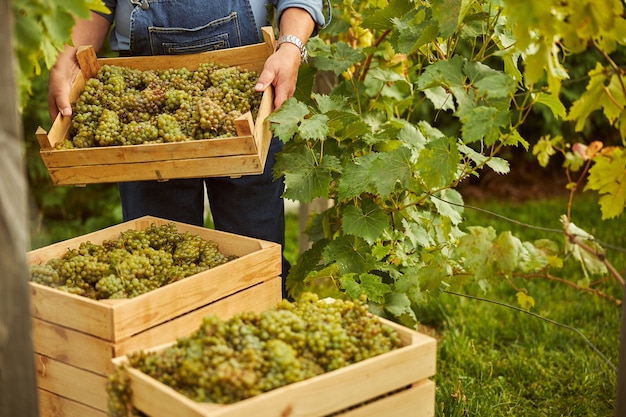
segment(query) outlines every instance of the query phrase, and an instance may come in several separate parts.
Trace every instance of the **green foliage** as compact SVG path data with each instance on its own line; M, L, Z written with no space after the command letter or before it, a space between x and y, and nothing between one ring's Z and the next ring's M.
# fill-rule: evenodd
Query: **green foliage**
M586 188L598 191L601 195L599 202L602 209L602 219L613 218L620 215L626 205L626 153L623 148L612 148L608 152L599 154L595 159L595 164L589 169L589 179Z
M104 5L101 0L69 0L61 2L50 0L11 0L11 7L13 14L15 48L19 69L17 76L22 105L26 103L27 99L32 93L32 80L34 75L40 75L42 71L41 65L43 60L46 69L52 68L58 54L66 44L71 44L71 34L76 18L89 18L91 10L109 13L108 9Z
M377 312L411 326L417 322L415 308L442 289L471 278L485 290L495 280L518 274L541 274L559 266L558 258L574 248L561 248L543 241L524 242L509 233L480 228L462 232L463 200L455 186L488 167L504 175L510 166L499 154L507 147L531 147L521 133L534 106L549 111L555 119L586 117L587 112L568 110L559 97L561 82L567 75L557 49L559 36L573 44L567 53L579 53L594 44L607 54L623 43L620 29L624 22L617 1L597 13L610 17L611 23L592 21L592 27L578 34L572 25L589 12L589 4L556 7L553 2L437 1L337 2L332 25L308 43L313 60L306 72L330 71L339 79L329 95L301 93L269 117L272 130L285 144L274 174L285 176L288 198L306 203L317 197L331 198L335 205L312 220L307 231L314 246L299 258L287 281L291 292L314 291L340 298L367 295ZM562 139L547 137L532 151L546 164ZM521 292L516 298L526 309L533 306L533 297ZM566 17L555 26L547 21L556 11ZM619 117L614 109L605 114L617 124ZM619 194L612 188L602 188L604 193ZM607 89L619 98L618 89ZM547 79L547 88L540 86Z

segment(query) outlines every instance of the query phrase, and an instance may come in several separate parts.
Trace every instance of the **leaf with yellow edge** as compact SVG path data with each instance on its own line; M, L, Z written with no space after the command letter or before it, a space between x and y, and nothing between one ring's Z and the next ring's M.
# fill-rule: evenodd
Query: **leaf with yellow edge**
M548 164L551 156L555 154L554 144L562 141L560 136L553 138L546 136L542 136L533 147L532 154L536 156L539 163L542 167L546 167Z
M614 147L610 148L599 154L593 159L594 165L590 168L588 180L585 190L589 189L597 191L601 196L599 202L601 209L603 220L619 216L624 210L626 206L626 153L623 148Z
M518 291L516 294L517 300L521 308L528 311L529 310L535 306L535 301L533 297L529 295L522 291Z
M607 268L602 259L605 255L605 251L600 244L598 244L593 236L571 222L570 222L566 216L562 216L561 220L564 226L564 230L567 237L565 244L565 248L566 252L572 255L574 259L578 260L586 277L590 275L602 275L607 273Z

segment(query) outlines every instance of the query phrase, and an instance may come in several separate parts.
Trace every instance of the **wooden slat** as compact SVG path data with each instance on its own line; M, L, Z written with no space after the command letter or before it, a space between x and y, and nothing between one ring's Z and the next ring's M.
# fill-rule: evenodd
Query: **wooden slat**
M107 413L102 410L98 410L81 403L63 397L42 389L38 389L39 403L39 413L40 417L106 417Z
M410 388L379 399L375 401L337 415L337 417L363 417L382 416L405 417L435 417L435 383L427 379L416 383Z
M100 64L97 57L95 50L93 46L89 45L90 46L80 46L77 51L76 56L78 63L84 78L87 79L92 78L96 76L100 68Z
M120 342L114 345L114 357L122 356L132 352L170 343L177 338L189 335L198 329L202 322L203 318L209 315L218 315L223 319L227 319L235 314L249 311L258 313L276 306L281 299L281 278L278 276L265 282L260 283L189 313ZM110 357L109 362L108 374L112 371L113 367Z
M107 411L106 377L68 365L50 358L41 355L35 354L35 361L37 376L37 386L42 389L78 402L99 410Z
M111 341L114 335L112 309L109 305L86 298L64 292L30 282L32 316L56 323L107 339Z
M54 150L50 149L41 151L40 155L48 168L60 168L76 166L109 165L113 163L117 165L140 162L144 163L175 160L189 160L191 155L195 159L240 155L258 155L258 147L254 137L248 135L229 138L219 138L170 143L165 143L119 146L98 147L78 149Z
M151 180L164 181L169 179L215 177L238 177L244 175L257 175L262 173L267 154L259 155L243 155L181 160L163 161L144 163L132 163L80 166L57 168L48 168L54 185L81 185L97 183L109 183L122 182L130 180Z
M260 71L269 55L268 51L269 49L266 44L251 45L205 52L195 54L175 55L145 56L113 58L100 58L99 61L100 66L107 65L115 65L144 70L163 70L173 68L186 68L191 71L196 70L201 63L212 62L216 62L230 66L237 66L249 70Z
M33 336L35 353L57 360L66 364L96 373L104 376L110 374L113 369L111 362L115 349L111 342L65 327L39 319L33 318Z

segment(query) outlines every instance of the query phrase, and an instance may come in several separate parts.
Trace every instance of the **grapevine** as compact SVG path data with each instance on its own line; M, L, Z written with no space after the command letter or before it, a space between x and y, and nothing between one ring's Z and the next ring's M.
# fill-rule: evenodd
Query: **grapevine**
M175 224L169 223L161 226L151 225L144 230L129 230L122 232L117 240L108 240L99 245L84 241L77 249L68 249L61 258L52 258L44 264L34 264L30 266L30 279L34 282L74 294L96 299L132 298L173 282L225 263L232 259L221 253L217 243L202 238L189 232L181 233L177 231Z
M234 119L250 111L255 118L260 105L261 93L256 92L254 88L258 74L254 71L211 63L202 63L194 72L185 68L161 70L141 70L112 65L103 65L95 76L87 81L83 91L74 105L69 138L56 144L55 149L64 149L174 142L237 136Z
M309 378L388 352L401 346L400 338L396 331L368 313L368 306L364 299L327 301L312 293L303 293L297 301L282 300L273 308L260 313L242 312L225 321L214 315L205 317L199 328L190 336L178 339L176 343L159 352L139 351L128 355L128 365L143 372L196 401L229 404L296 382ZM123 365L108 379L109 415L116 416L126 415L130 395Z

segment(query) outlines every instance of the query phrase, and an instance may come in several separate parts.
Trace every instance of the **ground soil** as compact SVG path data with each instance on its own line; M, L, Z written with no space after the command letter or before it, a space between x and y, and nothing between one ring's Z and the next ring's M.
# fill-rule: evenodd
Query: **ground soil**
M458 188L466 201L482 201L490 199L497 199L515 202L521 202L531 200L539 200L559 196L564 196L568 194L566 187L567 181L564 170L556 163L546 168L541 167L536 160L531 160L523 156L509 158L511 169L507 175L498 174L488 169L481 172L480 178L472 178L461 184Z

